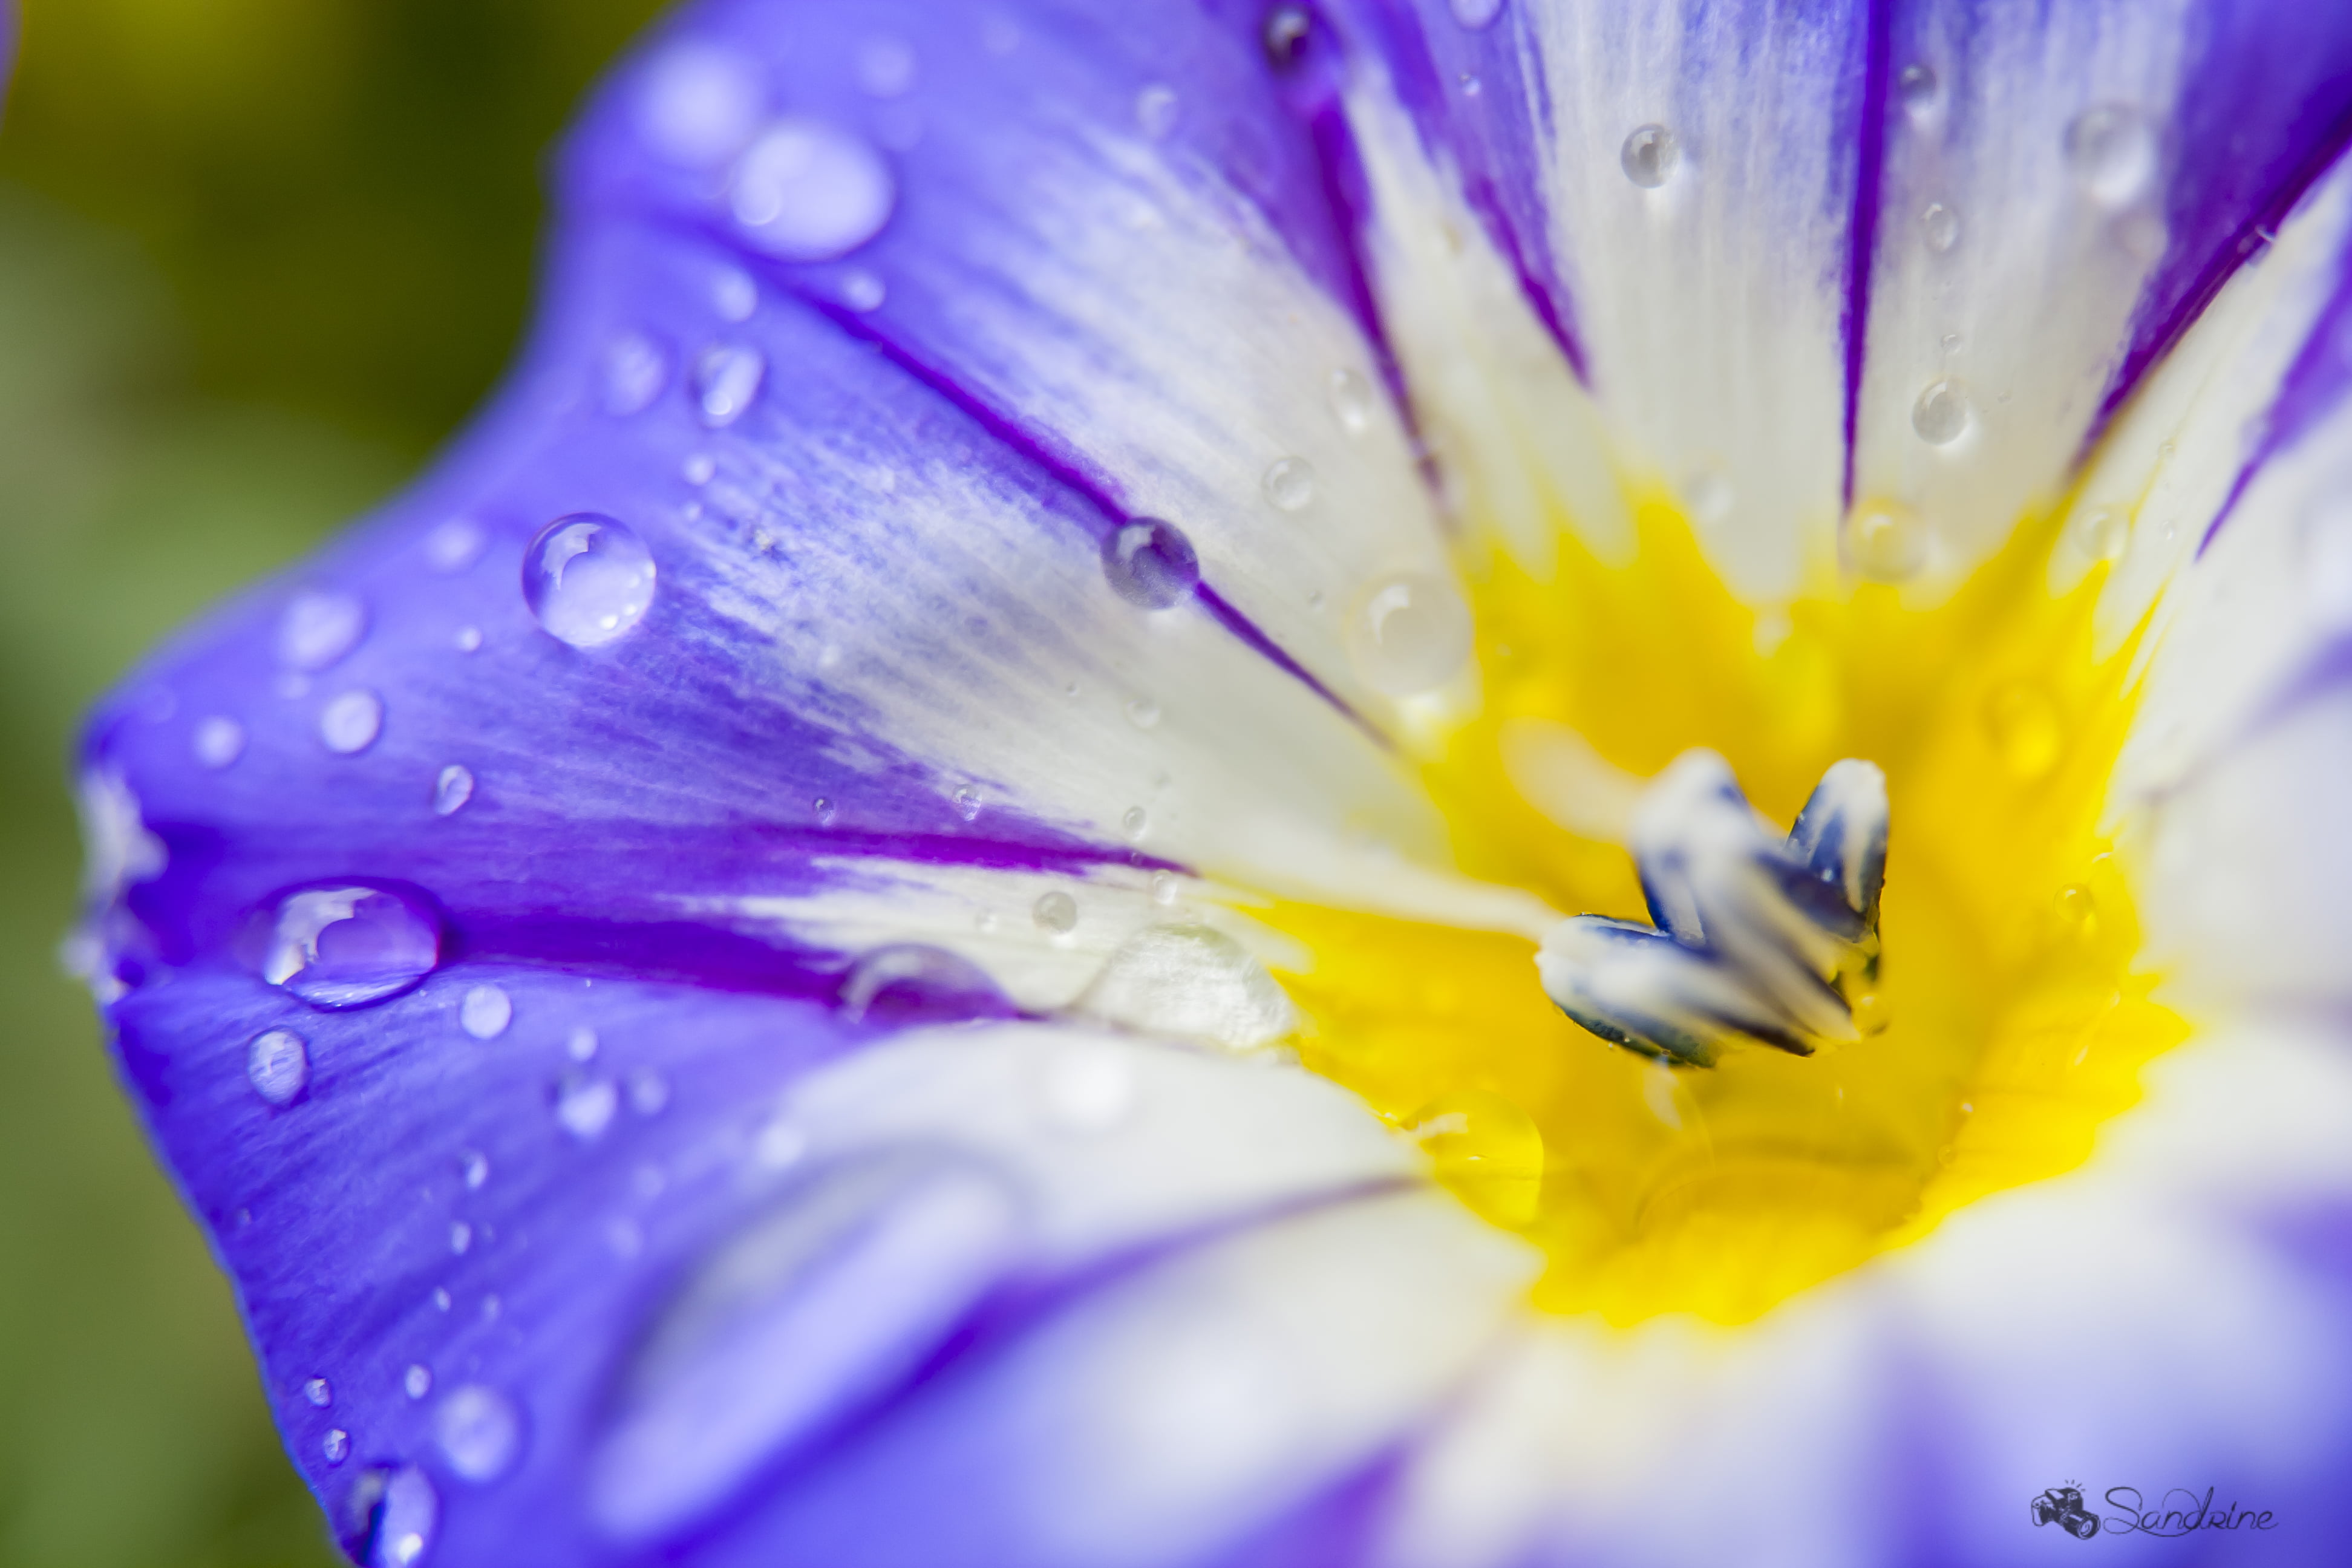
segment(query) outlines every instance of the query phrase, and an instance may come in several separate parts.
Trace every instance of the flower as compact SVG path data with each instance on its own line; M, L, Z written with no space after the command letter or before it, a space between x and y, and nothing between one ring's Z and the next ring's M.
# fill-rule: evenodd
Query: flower
M2327 1560L2346 1515L2348 1068L2337 1036L2347 844L2328 806L2352 743L2341 680L2352 524L2336 500L2352 280L2352 26L2283 5L1627 9L1528 0L1124 7L734 0L691 8L618 75L571 144L541 332L478 430L385 515L170 648L96 717L85 755L93 885L80 951L147 1121L235 1278L294 1458L364 1562L1087 1564L2017 1561L2041 1521L2165 1534L2189 1516L2267 1562Z

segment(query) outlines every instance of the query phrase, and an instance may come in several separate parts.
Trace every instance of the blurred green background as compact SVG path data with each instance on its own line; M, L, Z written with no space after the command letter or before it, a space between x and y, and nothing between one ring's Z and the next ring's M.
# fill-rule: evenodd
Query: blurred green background
M73 911L79 857L64 780L77 716L145 647L210 600L290 557L400 483L485 394L515 342L529 302L546 151L587 83L659 6L656 0L22 0L16 68L0 127L0 1563L72 1568L338 1562L270 1427L226 1289L116 1092L84 994L59 973L55 953Z

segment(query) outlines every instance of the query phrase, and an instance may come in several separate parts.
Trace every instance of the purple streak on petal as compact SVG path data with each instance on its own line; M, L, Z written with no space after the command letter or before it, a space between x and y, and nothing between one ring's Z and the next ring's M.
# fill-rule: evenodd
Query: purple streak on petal
M1893 0L1869 0L1863 43L1864 72L1854 185L1847 227L1848 247L1841 321L1844 377L1841 505L1853 506L1855 458L1867 349L1867 331L1873 268L1882 210L1885 154L1893 105L1889 94L1893 37Z
M2234 478L2231 489L2200 542L2196 553L2200 558L2210 546L2264 464L2308 435L2340 406L2347 390L2352 388L2352 237L2347 237L2336 259L2337 286L2319 312L2263 418L2259 439Z
M1549 134L1548 84L1524 72L1518 6L1508 6L1496 25L1475 31L1461 27L1446 13L1447 0L1364 0L1349 11L1368 49L1381 59L1425 148L1459 170L1465 203L1510 268L1528 303L1581 384L1591 384L1587 356L1575 327L1575 311L1566 269L1552 249L1539 137ZM1467 78L1480 83L1475 98L1447 88Z
M2146 283L2124 353L2083 441L2077 461L2085 460L2126 401L2236 272L2263 250L2278 226L2352 142L2352 11L2334 5L2266 5L2252 0L2210 0L2196 11L2166 152L2168 250Z

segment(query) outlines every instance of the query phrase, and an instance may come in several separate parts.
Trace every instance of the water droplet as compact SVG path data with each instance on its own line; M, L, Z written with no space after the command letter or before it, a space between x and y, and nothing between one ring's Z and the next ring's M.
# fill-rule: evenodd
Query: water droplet
M362 1006L406 992L431 972L438 961L439 922L404 895L365 885L306 889L286 896L276 908L267 937L261 971L265 979L317 1007L336 1010Z
M478 627L468 626L459 629L453 641L458 651L469 654L478 650L483 646L483 636Z
M654 596L656 572L651 553L632 528L594 512L563 516L542 529L524 552L521 578L524 598L533 616L547 632L573 647L598 647L624 636L643 621Z
M1939 83L1937 74L1931 68L1922 63L1913 63L1903 68L1898 75L1897 87L1899 97L1906 110L1915 116L1924 115L1933 109L1938 98Z
M772 1206L707 1256L645 1328L619 1381L588 1467L589 1501L600 1526L626 1543L659 1539L691 1525L890 1392L946 1340L1019 1257L1024 1232L1021 1200L986 1167L950 1153L908 1151L832 1164L792 1183Z
M627 1080L627 1094L631 1108L639 1117L657 1116L669 1103L670 1089L667 1080L658 1070L640 1068L630 1074Z
M611 1079L572 1071L564 1076L557 1087L554 1108L557 1121L566 1132L583 1142L594 1141L607 1130L618 1109L618 1089Z
M303 1386L304 1398L314 1407L326 1408L331 1405L332 1397L331 1387L328 1380L322 1377L314 1377L306 1381Z
M488 543L484 529L468 518L457 517L446 520L429 532L423 545L428 566L440 574L455 574L473 565Z
M1451 14L1459 25L1469 29L1482 29L1491 25L1503 10L1504 0L1450 0Z
M709 428L724 428L740 418L758 395L766 368L764 357L757 349L740 344L720 344L707 350L696 363L693 391L702 423Z
M1402 573L1378 580L1362 592L1346 629L1348 651L1360 676L1372 688L1392 697L1411 696L1440 688L1453 679L1468 658L1472 645L1472 624L1468 608L1450 584L1430 574Z
M732 181L731 210L751 245L769 255L789 261L817 261L843 256L868 242L888 221L896 202L895 179L884 156L865 140L843 129L814 120L787 117L772 122L739 162Z
M422 1363L412 1363L404 1373L403 1386L408 1397L413 1400L422 1400L430 1391L433 1381L431 1371Z
M453 815L467 804L474 793L475 780L469 770L459 764L451 764L442 769L436 779L433 801L435 815L445 817Z
M1333 415L1344 432L1351 437L1360 437L1370 428L1374 410L1373 388L1365 377L1352 370L1339 369L1330 373L1328 388L1328 399Z
M922 944L906 943L887 945L863 955L845 975L837 997L840 1012L849 1023L870 1022L888 1026L975 1017L1013 1016L1013 1011L987 973L971 963L945 950Z
M1161 720L1161 710L1156 702L1148 698L1138 697L1129 700L1124 705L1124 712L1129 721L1139 729L1148 731L1156 727Z
M234 720L224 716L213 716L203 721L194 731L192 748L194 755L202 766L214 770L225 769L234 763L242 754L246 740L244 728Z
M1435 1175L1485 1217L1506 1226L1522 1225L1534 1217L1546 1155L1540 1132L1523 1109L1505 1097L1486 1090L1467 1089L1444 1095L1421 1108L1407 1130L1431 1158Z
M1048 891L1038 898L1033 907L1034 921L1038 929L1055 935L1065 935L1074 930L1079 916L1078 907L1071 893L1057 889Z
M310 1068L306 1042L298 1035L284 1029L271 1029L255 1037L247 1047L247 1071L249 1083L261 1098L273 1106L286 1106L300 1094L307 1082Z
M614 339L604 355L602 401L605 413L619 418L633 416L651 405L667 387L669 373L668 357L661 347L641 333L630 332Z
M835 804L827 798L819 796L812 804L812 813L820 826L829 826L835 819L837 813Z
M584 1026L577 1026L569 1032L566 1044L566 1055L574 1062L585 1063L594 1058L599 1047L598 1037L593 1028Z
M2151 180L2158 166L2158 144L2154 128L2137 106L2107 103L2086 110L2068 125L2064 139L2065 157L2075 182L2095 203L2114 209L2127 205Z
M1129 602L1148 609L1167 608L1179 603L1192 594L1200 576L1198 558L1187 536L1173 524L1155 519L1139 518L1113 531L1103 540L1102 559L1105 576L1113 591Z
M1249 1050L1273 1043L1290 1031L1295 1018L1289 999L1255 955L1234 938L1202 925L1170 925L1147 928L1118 948L1076 1005L1082 1015L1140 1032L1209 1041L1234 1050Z
M445 1288L436 1288L431 1296L431 1301L436 1310L445 1313L451 1310L453 1304L453 1299L449 1291Z
M1154 872L1150 884L1150 896L1155 904L1164 907L1171 907L1176 902L1179 891L1179 885L1174 874L1165 871Z
M1056 1053L1047 1064L1038 1085L1040 1107L1046 1123L1061 1131L1095 1135L1114 1130L1130 1118L1137 1098L1136 1075L1124 1051L1098 1045L1067 1047Z
M1312 16L1305 6L1293 4L1278 5L1269 12L1261 32L1261 45L1268 62L1278 69L1287 68L1298 59L1312 32Z
M2082 514L2075 522L2075 538L2079 548L2094 561L2112 562L2120 559L2128 544L2130 529L2129 519L2118 509L2102 507L2093 509Z
M480 1313L483 1322L494 1322L498 1321L502 1311L502 1303L500 1299L496 1293L485 1295L481 1303Z
M635 100L637 128L649 145L667 161L688 168L710 168L734 154L752 134L761 112L763 96L756 65L747 58L708 44L686 42L665 51L647 67Z
M380 735L384 710L381 699L372 690L357 689L334 696L320 711L318 731L321 741L331 752L351 756L367 749Z
M1276 461L1265 471L1261 484L1269 501L1281 511L1296 513L1310 505L1315 497L1316 477L1312 466L1303 458L1285 457Z
M435 1434L439 1447L452 1470L459 1479L479 1484L496 1480L509 1469L520 1447L521 1422L514 1405L504 1394L480 1384L464 1384L454 1390L440 1402L435 1415Z
M2031 682L2012 681L1995 689L1988 702L1984 717L1994 748L2011 774L2022 782L2043 777L2055 766L2062 751L2064 734L2061 713L2046 691Z
M2057 910L2060 921L2082 936L2095 934L2098 911L2097 901L2090 888L2075 885L2063 889L2057 900Z
M1939 254L1950 251L1960 235L1960 221L1958 216L1952 208L1941 203L1932 203L1924 209L1920 217L1923 238L1930 251Z
M1685 479L1684 489L1685 501L1693 520L1709 524L1719 523L1728 517L1736 498L1733 485L1718 466L1709 463L1694 468Z
M513 1008L508 994L495 984L480 984L470 988L464 995L459 1007L459 1021L466 1033L478 1040L490 1040L503 1034L511 1022Z
M1130 806L1123 815L1120 823L1122 834L1131 842L1139 842L1145 837L1148 826L1148 814L1142 806Z
M954 809L961 819L968 823L975 821L982 810L983 803L982 795L977 789L970 786L963 786L956 790L951 797Z
M1913 510L1898 502L1878 501L1858 507L1850 517L1846 531L1846 553L1853 570L1864 580L1895 584L1909 580L1926 564L1930 537L1926 524Z
M861 313L867 313L880 309L887 298L887 285L880 276L860 268L847 272L841 281L841 299L849 309Z
M1465 97L1472 98L1479 97L1483 91L1483 82L1479 76L1471 72L1464 72L1459 75L1458 81Z
M281 662L298 670L315 672L333 665L350 652L361 639L366 626L365 605L353 595L331 591L306 591L293 595L281 615L277 636L277 654Z
M463 1221L455 1221L449 1227L449 1245L452 1255L462 1256L469 1250L473 1240L473 1230L470 1225Z
M1930 382L1918 396L1912 408L1911 420L1915 432L1926 442L1938 447L1951 444L1967 431L1972 419L1972 406L1966 389L1957 378L1946 376Z
M1134 111L1138 124L1147 137L1156 141L1165 139L1174 129L1178 117L1180 105L1178 96L1173 89L1164 84L1154 83L1146 86L1136 95Z
M321 1454L330 1466L341 1465L348 1457L350 1450L350 1439L348 1432L340 1428L331 1428L321 1439Z
M438 1497L425 1471L410 1465L385 1477L382 1471L373 1472L374 1488L365 1496L367 1526L364 1559L369 1568L415 1568L432 1547L438 1519Z
M478 1151L468 1151L462 1156L460 1166L462 1181L467 1191L478 1191L485 1185L489 1176L490 1167L488 1156Z
M1627 137L1621 151L1621 165L1627 178L1639 188L1654 189L1664 185L1674 174L1681 157L1675 136L1665 127L1649 123L1635 130Z

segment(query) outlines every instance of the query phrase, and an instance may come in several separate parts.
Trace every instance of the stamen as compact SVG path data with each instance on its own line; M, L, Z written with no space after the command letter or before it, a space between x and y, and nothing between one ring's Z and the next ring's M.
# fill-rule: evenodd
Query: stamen
M1848 758L1831 766L1784 840L1748 805L1724 759L1702 749L1684 753L1654 782L1634 811L1630 841L1654 927L1591 915L1565 921L1547 936L1536 959L1543 989L1569 1017L1604 1040L1676 1065L1712 1067L1725 1046L1744 1041L1809 1056L1822 1043L1857 1040L1851 992L1874 980L1888 816L1884 774L1871 763Z

